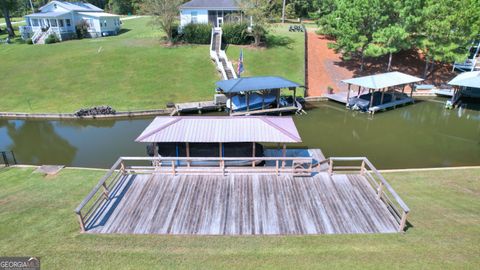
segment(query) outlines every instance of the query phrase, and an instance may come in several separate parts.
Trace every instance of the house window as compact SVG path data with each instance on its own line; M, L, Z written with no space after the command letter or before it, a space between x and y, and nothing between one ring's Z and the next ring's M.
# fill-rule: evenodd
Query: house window
M58 21L59 23L59 27L64 27L64 23L63 19L62 19Z
M69 27L71 26L71 22L70 19L66 19L66 26Z
M191 14L191 23L195 24L196 23L198 22L198 12L194 11L192 11Z
M39 25L38 19L32 19L31 22L32 22L32 26L38 27Z
M50 26L53 27L57 27L57 20L55 19L50 19Z

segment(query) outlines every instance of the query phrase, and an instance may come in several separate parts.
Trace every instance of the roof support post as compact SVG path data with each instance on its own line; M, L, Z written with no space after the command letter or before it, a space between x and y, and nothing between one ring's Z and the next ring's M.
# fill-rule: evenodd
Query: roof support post
M247 111L248 113L250 109L249 104L249 95L250 95L247 91L246 93L246 101L247 105L246 103L247 107Z
M256 148L256 144L254 141L252 144L252 158L253 156L252 163L252 167L255 167L255 162Z
M347 97L346 102L346 106L348 106L349 102L351 88L351 84L348 84Z
M370 99L369 108L371 108L373 103L375 90L373 89L372 88L371 98Z
M282 157L285 158L286 156L286 145L284 142L282 150ZM282 168L286 167L285 166L285 160L282 160Z
M280 89L276 89L277 93L276 98L277 108L281 107L280 106Z
M296 106L296 88L294 88L293 91L293 106Z
M357 99L360 95L361 86L358 86L358 90L357 97Z
M414 87L413 84L410 84L411 91L410 92L410 98L414 97L413 96L413 91Z
M385 87L384 89L383 87L382 91L381 100L381 104L383 104L384 100Z
M186 157L189 158L190 156L190 143L188 142L186 142ZM190 167L190 160L187 159L187 167Z
M233 111L232 105L233 101L233 96L235 95L231 95L230 98L230 102L229 107L230 115L232 115Z

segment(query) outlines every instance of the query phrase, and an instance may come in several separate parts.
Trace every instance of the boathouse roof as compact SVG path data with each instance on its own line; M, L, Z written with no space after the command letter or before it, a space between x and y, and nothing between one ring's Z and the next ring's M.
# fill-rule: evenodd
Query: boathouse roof
M353 85L359 86L370 89L381 89L395 86L404 85L417 82L423 81L424 79L413 76L403 73L395 71L396 72L390 72L386 73L367 76L354 78L345 80L342 80L342 82Z
M291 117L265 116L244 116L240 117L220 116L161 116L155 118L150 124L135 141L138 142L176 142L209 143L220 142L224 143L231 142L259 142L282 143L296 143L301 142L301 138Z
M474 71L470 72L465 72L458 75L455 78L448 82L448 84L452 85L465 87L480 88L480 71Z
M299 87L302 85L289 80L282 77L274 76L259 76L255 77L245 77L227 80L218 81L216 84L224 93L235 93L252 91L267 90L287 88L294 88Z

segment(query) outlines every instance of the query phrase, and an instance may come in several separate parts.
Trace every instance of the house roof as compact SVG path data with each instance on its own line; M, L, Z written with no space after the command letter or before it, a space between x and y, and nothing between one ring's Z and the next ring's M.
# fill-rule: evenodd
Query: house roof
M394 71L396 72L391 72L361 77L344 80L342 82L349 84L371 89L381 89L389 87L408 84L423 81L424 79L416 77L403 73Z
M48 17L56 17L64 15L70 13L70 11L60 11L56 12L47 12L35 13L24 16L27 17L32 17L34 18L39 17L43 18Z
M238 5L236 0L192 0L180 6L180 9L194 9L198 8L200 9L221 10L239 10L240 8Z
M61 7L71 11L75 11L94 12L102 12L103 10L89 3L79 2L72 2L56 1L52 1L39 8L40 11L46 7L53 4L56 4Z
M245 77L234 79L218 81L216 84L224 93L234 93L254 91L287 88L296 87L300 87L301 85L292 81L286 79L282 77L272 76L260 76L256 77Z
M241 117L219 116L178 116L172 117L165 116L161 117L156 117L135 141L138 142L180 142L203 143L254 142L287 143L297 143L302 141L291 117L265 116L245 116Z
M119 17L121 16L113 14L102 12L79 12L79 14L87 16L96 17Z
M473 71L471 72L465 72L458 75L455 78L448 82L448 84L458 86L468 87L475 88L480 88L480 71Z

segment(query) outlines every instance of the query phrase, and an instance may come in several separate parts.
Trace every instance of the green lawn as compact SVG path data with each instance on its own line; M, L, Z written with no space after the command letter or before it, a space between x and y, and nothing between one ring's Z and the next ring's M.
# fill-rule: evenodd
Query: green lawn
M219 79L219 75L209 57L208 45L184 45L172 48L165 47L159 42L164 34L148 25L149 17L124 21L123 26L126 32L118 36L96 39L75 40L51 45L30 45L22 44L0 45L0 96L0 111L21 112L72 112L80 108L98 105L109 105L118 110L135 110L164 108L167 102L180 102L206 100L212 99L215 87L214 83ZM296 35L274 28L279 33L276 37L276 45L268 49L247 49L245 55L246 75L262 75L266 74L283 75L293 80L303 82L303 38L301 34ZM229 55L234 55L233 59L238 59L238 47L230 46Z
M24 17L12 17L11 20L11 22L16 22L23 21L24 19ZM3 29L5 29L5 25L1 25L2 24L6 23L5 22L5 19L4 18L0 18L0 24L1 26L0 27Z
M249 46L238 46L232 45L227 48L227 57L233 62L235 67L238 60L241 47L244 51L244 67L245 71L241 76L264 75L273 75L282 76L304 85L304 33L298 32L289 32L288 29L289 24L276 24L270 29L270 33L267 37L268 47L259 49Z
M105 172L99 171L64 169L56 178L45 178L37 174L32 174L33 169L8 168L0 170L0 256L41 256L43 269L126 269L190 268L209 269L217 268L230 269L262 268L269 269L310 269L314 268L337 269L365 268L370 269L474 269L480 265L480 169L452 170L383 174L411 208L410 222L413 226L404 234L343 235L248 237L180 237L152 235L95 235L81 234L73 210Z

